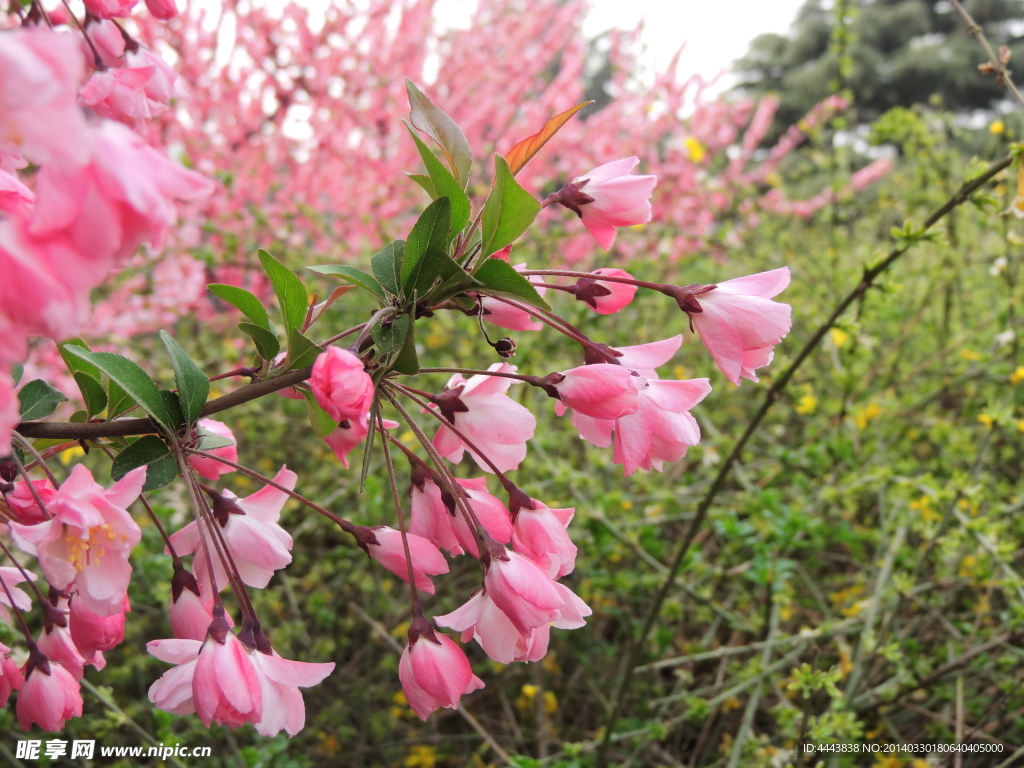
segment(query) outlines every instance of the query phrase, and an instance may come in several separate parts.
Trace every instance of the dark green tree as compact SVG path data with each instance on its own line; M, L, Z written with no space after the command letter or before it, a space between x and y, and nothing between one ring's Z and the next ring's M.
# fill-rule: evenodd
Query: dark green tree
M1005 97L1005 90L977 69L986 56L949 0L847 0L846 24L839 25L836 3L825 0L806 0L788 35L766 34L755 38L747 55L735 64L741 91L756 95L773 92L781 101L776 120L775 133L799 120L812 106L842 86L853 93L857 121L870 121L893 107L932 103L938 98L946 109L961 112L990 108ZM1013 54L1009 68L1017 64L1024 73L1024 2L1020 0L964 0L964 5L984 31L993 46L1008 45Z

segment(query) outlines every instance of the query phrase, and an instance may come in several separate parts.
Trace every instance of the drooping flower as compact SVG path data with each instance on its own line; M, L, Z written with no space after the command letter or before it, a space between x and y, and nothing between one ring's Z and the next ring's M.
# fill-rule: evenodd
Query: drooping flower
M474 594L463 606L448 614L434 617L435 623L462 633L461 640L465 642L475 639L490 659L503 664L527 661L538 661L546 654L549 636L549 627L546 623L523 634L496 605L487 592L481 591Z
M37 640L38 649L52 661L59 663L77 682L83 678L85 665L91 665L101 671L106 665L102 652L95 651L89 654L84 654L74 641L69 628L58 624L53 624L44 628Z
M630 171L640 162L635 156L602 165L574 179L560 190L547 198L545 204L560 203L577 214L603 249L608 250L613 246L618 227L629 226L650 222L652 213L650 198L657 181L654 175L630 175Z
M137 0L84 0L86 8L91 14L101 19L118 18L128 18L131 14L132 7L136 4Z
M206 491L212 500L213 512L243 583L258 588L266 587L274 571L291 563L292 537L278 524L281 510L289 497L282 491L268 485L245 498L239 498L229 491ZM179 555L197 552L193 565L197 578L204 584L216 584L217 591L223 590L229 583L224 565L214 551L210 552L213 565L212 579L206 558L200 546L200 535L197 523L193 521L171 536L171 544ZM275 483L291 490L295 487L297 475L283 466L274 478Z
M204 450L208 453L236 463L238 462L237 441L231 429L224 423L213 419L203 418L197 422L200 434L208 434L231 441L233 444ZM210 458L189 454L189 462L195 471L206 479L217 480L220 476L235 471L232 467Z
M446 420L463 434L502 472L517 469L526 454L526 441L533 437L536 425L535 417L523 406L513 400L506 393L514 380L508 378L477 374L467 380L456 373L450 380L443 393L432 398ZM459 462L467 449L482 470L492 472L488 463L446 426L440 426L432 442L440 454L454 462ZM498 372L514 372L516 368L506 363L495 363L488 370Z
M486 478L456 478L456 482L461 486L468 500L468 504L476 518L490 537L501 544L508 544L512 537L512 521L504 504L487 490ZM452 520L452 529L461 546L474 557L480 557L476 538L461 511L457 510Z
M636 384L633 372L624 366L607 363L596 363L549 375L545 380L551 383L564 406L591 417L603 419L613 419L634 412L638 409Z
M131 611L127 594L124 599L121 612L106 616L99 616L88 610L80 600L73 596L70 602L68 621L71 638L84 657L88 658L96 653L113 649L123 641L126 613Z
M516 552L523 554L539 566L553 579L560 579L574 569L577 549L568 536L567 527L573 516L575 508L553 509L536 500L532 500L534 509L524 506L518 511L513 528L512 543Z
M35 197L31 190L23 184L17 176L0 168L0 212L7 212L24 219L29 218L34 210Z
M268 737L277 735L282 729L291 737L297 734L305 725L305 704L299 688L307 688L317 685L335 669L335 663L314 663L283 659L275 650L268 653L256 649L249 654L260 680L263 706L263 716L254 726L259 735Z
M789 268L784 268L733 279L711 286L690 286L690 293L683 289L677 299L681 308L687 312L695 329L719 368L730 382L739 386L742 377L757 383L756 369L770 363L773 357L773 348L791 329L791 306L771 300L789 285L790 277Z
M457 708L461 696L484 687L483 681L473 674L470 664L461 648L443 634L435 632L423 619L416 619L410 629L408 643L399 662L399 676L407 701L418 717L425 721L434 710L441 707L452 709Z
M37 578L35 574L29 571L22 572L19 568L11 566L0 566L0 579L7 589L0 588L0 619L7 623L11 623L11 617L8 608L16 607L23 612L31 611L32 603L30 596L16 585L30 580L34 582ZM7 597L9 590L11 597ZM13 597L13 606L10 598Z
M72 584L84 607L98 616L108 616L121 612L132 569L127 556L141 538L141 531L126 509L138 496L145 481L146 466L131 471L109 489L105 489L95 481L85 465L77 464L68 478L56 492L47 509L53 518L33 525L10 522L12 537L23 550L37 557L47 581L56 589L69 593Z
M165 20L176 16L178 12L174 0L145 0L147 8L154 17Z
M525 556L505 549L500 555L491 555L488 560L484 582L486 591L495 604L509 619L521 634L527 634L533 629L547 624L556 619L565 602L552 579L537 565Z
M47 513L40 509L35 497L38 496L46 510L57 492L48 479L32 480L32 488L24 481L15 483L13 491L5 496L11 514L17 522L28 525L42 522L48 518Z
M24 682L20 690L16 705L17 718L21 728L28 731L34 722L45 731L54 732L63 729L67 719L82 716L83 703L79 682L58 662L49 660L37 650L32 649L24 673Z
M367 553L395 575L408 583L409 573L401 532L386 526L377 526L363 530L373 535L364 542L360 541ZM435 588L430 576L446 573L450 570L447 561L438 549L431 541L408 532L407 539L411 556L416 587L430 594L434 594Z
M374 391L373 382L365 371L362 361L350 351L331 346L315 360L310 385L318 403L336 422L351 421L365 426Z
M193 698L193 685L196 666L203 641L195 639L161 639L147 642L147 651L160 660L176 665L153 683L148 692L148 697L153 704L164 711L182 715L195 713Z
M6 707L12 692L16 690L20 690L24 682L24 677L19 667L10 657L11 649L0 642L0 707Z
M484 310L483 319L494 325L511 330L524 331L538 331L544 328L544 324L527 312L491 296L479 296L478 300ZM539 285L535 287L538 294L543 297L548 289ZM526 263L521 263L514 266L515 270L521 272L528 268ZM541 278L532 276L527 278L531 283L541 282Z
M580 278L574 285L570 286L572 295L579 301L583 302L599 314L608 315L616 313L631 302L638 288L632 284L598 280L594 278ZM613 268L601 268L593 270L593 275L632 279L632 275L624 270Z
M192 701L196 713L207 728L214 722L232 727L239 727L247 723L257 724L263 717L263 701L260 677L246 648L228 628L227 622L214 621L207 639L200 647L192 679Z
M345 468L349 469L348 455L354 448L363 443L369 431L369 420L368 414L362 418L354 420L344 420L340 422L337 428L323 438ZM384 428L391 429L398 427L400 423L383 418Z
M213 595L209 589L203 590L196 577L181 565L176 563L171 582L171 603L169 609L169 615L172 631L175 638L183 639L204 640L213 618Z

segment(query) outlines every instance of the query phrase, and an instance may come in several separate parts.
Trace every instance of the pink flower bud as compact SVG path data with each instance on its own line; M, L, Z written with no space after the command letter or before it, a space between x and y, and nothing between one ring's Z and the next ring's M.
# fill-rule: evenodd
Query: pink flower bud
M310 384L318 403L331 417L336 422L348 421L365 424L374 393L373 382L364 370L363 362L352 353L332 346L316 358L313 368Z
M407 534L416 587L430 594L434 594L435 588L429 576L447 573L449 569L448 563L435 545L428 540L412 534ZM367 548L368 554L397 576L408 583L409 573L401 532L386 526L379 526L370 529L379 544L369 544Z
M131 611L127 594L123 601L123 612L113 614L109 616L100 616L87 609L82 602L74 597L70 600L69 625L71 637L83 656L89 657L95 653L110 650L123 641L126 613Z
M11 694L15 690L20 690L24 682L24 677L19 667L9 656L11 649L0 643L0 707L6 707Z
M598 313L605 315L614 314L631 302L637 290L637 286L631 284L596 280L588 278L580 278L575 285L574 295L576 299L585 303ZM631 279L632 275L623 270L611 268L601 268L593 270L593 274L598 275Z
M451 640L442 634L429 630L416 638L410 637L410 642L403 652L399 665L399 676L407 701L418 717L425 721L434 710L441 707L452 709L457 708L461 696L484 687L484 682L474 675L464 652Z
M32 656L26 666L25 681L20 690L16 706L16 711L19 724L23 730L29 730L34 722L45 731L54 732L63 729L67 720L82 715L83 703L79 683L60 663L53 661L35 661Z
M490 558L484 581L486 591L497 606L509 619L520 633L527 634L533 629L544 625L556 618L564 604L564 599L559 593L552 579L538 566L524 556L505 549L505 559L495 556Z
M209 449L205 451L211 454L236 463L238 462L237 444L236 439L231 429L222 422L204 417L198 421L197 425L200 430L200 434L205 433L233 441L232 445ZM207 479L216 480L222 475L235 471L232 467L212 459L194 455L189 455L189 462L198 474Z
M346 469L350 466L347 457L351 450L363 443L369 431L368 415L361 420L356 421L348 420L342 421L336 429L323 438ZM400 423L387 419L383 420L385 428L392 429L397 427ZM299 399L303 399L300 394Z
M552 509L534 499L535 510L524 507L519 510L514 526L512 541L516 551L526 556L535 563L553 579L560 579L574 569L577 548L570 540L566 529L574 514L574 508L560 509Z
M601 363L579 367L552 375L549 380L555 381L554 386L563 405L579 413L602 419L613 419L636 411L638 407L637 400L637 391L643 387L644 378L633 375L631 370L621 365Z
M263 704L260 678L245 648L235 635L229 631L225 622L216 634L211 628L211 634L201 648L195 668L192 684L192 696L196 714L208 729L213 722L238 728L246 723L258 723L263 715Z
M156 18L165 20L176 16L178 12L174 0L145 0L146 5L151 14Z

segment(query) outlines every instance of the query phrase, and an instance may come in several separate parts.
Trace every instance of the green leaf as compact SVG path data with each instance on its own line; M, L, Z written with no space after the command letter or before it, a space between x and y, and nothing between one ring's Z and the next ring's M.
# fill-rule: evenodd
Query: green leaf
M410 175L434 198L444 196L449 198L451 203L451 237L457 235L468 223L471 207L469 199L461 185L419 137L407 122L407 128L416 144L421 157L428 171L429 180L420 181L424 178ZM424 181L429 181L429 185Z
M486 257L510 244L527 230L541 209L541 204L516 182L505 160L500 155L495 155L495 181L482 212L482 254Z
M414 375L419 372L419 364L415 344L414 323L410 323L402 348L398 352L392 365L392 370L396 371L403 374Z
M407 295L416 292L422 294L428 290L440 272L447 249L451 224L451 206L448 197L441 197L429 205L421 215L409 234L402 264L402 284Z
M85 402L87 411L90 416L94 416L102 412L107 404L107 397L101 384L102 373L96 366L86 361L71 355L61 346L59 350L65 364L74 377ZM89 350L87 344L79 338L74 338L64 342Z
M319 265L307 267L312 271L325 275L337 277L364 289L372 294L383 302L386 297L383 289L378 281L371 275L359 269L345 265Z
M147 412L158 426L170 434L175 430L179 421L162 396L155 383L136 363L120 355L104 352L92 352L73 345L63 345L68 352L96 366ZM112 394L110 398L111 403L116 402Z
M177 461L164 442L154 435L146 435L131 443L115 457L111 469L112 480L118 481L131 471L142 466L147 466L146 479L142 491L154 490L170 483L177 477L178 471Z
M317 402L314 394L310 391L301 391L304 397L307 410L307 414L313 431L316 436L322 438L332 433L338 426L336 422L321 408Z
M23 376L24 370L24 366L20 363L15 363L12 367L11 374L13 381L13 386L17 386L20 382Z
M316 359L323 351L322 349L296 329L293 329L291 343L289 347L289 361L284 370L304 368L313 364Z
M496 295L514 298L543 309L550 310L549 306L539 294L531 283L508 263L499 259L488 258L482 264L475 276L482 286L481 292Z
M108 407L107 408L107 420L110 421L130 410L138 404L112 379L109 379L107 386Z
M432 179L426 175L414 174L407 172L406 175L424 189L432 199L437 197L437 193Z
M83 397L86 406L86 410L90 417L100 414L107 405L107 396L100 381L85 372L75 372L73 376Z
M435 292L431 293L430 299L432 303L448 300L473 287L479 285L479 281L464 269L449 256L446 256L442 263L440 274L442 279L442 283Z
M463 187L467 184L472 163L472 153L466 137L455 121L435 105L410 80L406 79L407 88L411 110L410 118L413 126L429 136L440 146L451 169L456 178Z
M196 447L200 450L207 451L211 451L220 448L236 445L235 441L225 437L211 433L199 427L199 439Z
M305 288L299 278L270 254L261 249L259 253L260 262L268 276L277 296L288 337L290 337L293 328L301 328L306 316L308 301Z
M406 246L405 240L396 240L386 246L371 258L371 269L382 287L390 293L396 296L403 296L400 290L402 265Z
M404 343L411 324L409 314L395 316L393 322L386 324L381 322L374 325L371 333L375 343L381 355L391 355L400 351Z
M178 391L178 397L183 415L187 424L192 424L198 419L209 395L210 383L207 377L171 335L161 329L160 336L171 360Z
M160 389L159 394L163 402L175 431L186 426L186 420L177 394L170 390L164 389Z
M272 332L275 330L266 310L259 299L254 294L237 286L215 283L207 286L212 293L233 306L240 311L255 324Z
M27 383L18 393L20 404L20 417L22 421L29 421L39 419L49 415L55 410L59 403L69 400L66 396L52 387L40 378Z
M265 360L271 360L280 352L280 344L276 334L258 325L252 323L242 322L238 327L253 339L259 354Z

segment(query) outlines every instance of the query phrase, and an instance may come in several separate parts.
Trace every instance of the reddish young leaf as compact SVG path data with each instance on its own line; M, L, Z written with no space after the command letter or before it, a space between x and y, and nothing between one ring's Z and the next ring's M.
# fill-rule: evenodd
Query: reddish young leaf
M585 101L559 114L547 121L541 131L517 143L505 156L507 163L514 177L540 150L569 119L585 106L594 103L593 101Z

